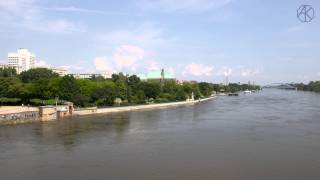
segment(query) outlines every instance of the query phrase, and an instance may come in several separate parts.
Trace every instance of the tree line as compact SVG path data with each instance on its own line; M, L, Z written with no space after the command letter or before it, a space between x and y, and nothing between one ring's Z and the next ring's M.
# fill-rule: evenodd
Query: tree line
M210 96L213 91L234 92L245 90L259 89L259 86L244 84L230 84L227 86L219 84L215 84L204 82L185 82L180 84L173 80L168 80L163 82L157 81L142 81L135 75L113 74L111 79L107 79L93 76L89 79L77 79L70 75L61 77L56 73L49 69L43 68L37 68L22 72L18 75L14 68L2 68L0 71L0 105L19 105L23 104L38 105L53 105L57 102L62 103L65 101L72 101L77 107L104 106L114 106L116 99L121 99L121 105L125 105L144 104L150 102L162 103L165 102L184 101L192 96L196 99Z
M298 90L307 91L317 92L320 93L320 81L312 81L307 84L301 83L294 84L290 84L292 85L296 87L297 87Z

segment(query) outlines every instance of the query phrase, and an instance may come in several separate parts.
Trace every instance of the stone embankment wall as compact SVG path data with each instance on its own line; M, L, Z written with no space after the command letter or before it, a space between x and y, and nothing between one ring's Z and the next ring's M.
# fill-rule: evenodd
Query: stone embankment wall
M28 112L11 113L9 114L0 114L0 124L16 124L20 123L35 122L39 121L39 112L37 111L30 111Z

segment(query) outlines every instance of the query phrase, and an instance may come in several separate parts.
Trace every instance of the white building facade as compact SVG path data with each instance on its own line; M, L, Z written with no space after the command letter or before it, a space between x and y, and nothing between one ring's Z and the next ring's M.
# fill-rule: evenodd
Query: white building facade
M51 68L51 70L55 73L60 74L58 75L62 77L67 75L67 73L68 75L67 70L60 68Z
M113 74L107 73L98 74L90 73L85 73L81 74L68 74L71 75L75 78L78 79L89 79L93 77L102 77L108 79L110 79L112 75Z
M35 67L35 55L32 53L27 49L20 48L16 53L8 53L8 66L11 67L15 68L18 74L19 74L24 71L26 71L30 69Z

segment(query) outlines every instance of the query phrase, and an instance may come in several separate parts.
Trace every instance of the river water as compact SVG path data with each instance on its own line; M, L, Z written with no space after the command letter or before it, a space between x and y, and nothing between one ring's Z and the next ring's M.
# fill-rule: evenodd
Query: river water
M219 97L211 101L192 106L178 107L177 108L83 117L43 124L39 123L0 127L0 180L48 180L65 179L88 180L191 180L195 179L208 180L320 180L320 94L304 92L277 90L265 90L251 95L242 95L238 97Z

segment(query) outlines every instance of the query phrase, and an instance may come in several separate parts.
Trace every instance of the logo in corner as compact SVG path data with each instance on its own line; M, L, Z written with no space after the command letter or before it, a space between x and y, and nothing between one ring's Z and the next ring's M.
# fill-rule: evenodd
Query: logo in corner
M297 17L300 21L304 23L311 22L314 18L314 13L315 15L314 8L312 6L308 5L301 5L297 11Z

